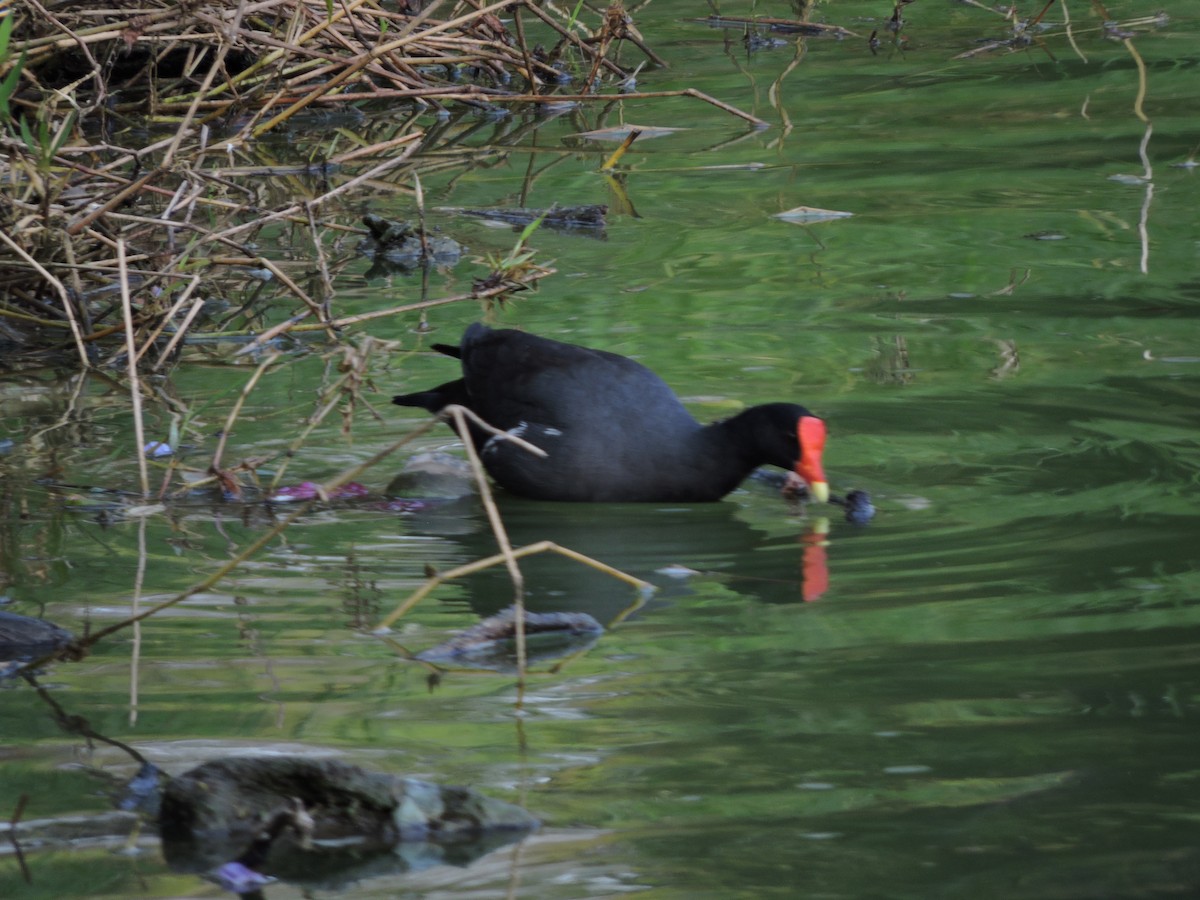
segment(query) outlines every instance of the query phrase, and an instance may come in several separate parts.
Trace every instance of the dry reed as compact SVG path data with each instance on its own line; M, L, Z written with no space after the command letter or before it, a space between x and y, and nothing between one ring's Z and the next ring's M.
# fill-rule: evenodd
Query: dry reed
M334 313L334 283L348 256L331 253L321 237L339 243L366 233L346 210L367 190L409 193L421 175L470 162L470 153L442 123L423 130L418 116L572 103L689 95L758 125L760 120L695 91L637 93L623 87L633 71L618 59L627 44L640 64L662 61L649 49L619 2L585 20L529 0L384 3L380 0L211 0L181 4L168 0L142 0L134 15L104 0L59 4L20 0L7 46L0 48L0 83L13 87L0 104L0 339L53 352L70 347L82 367L115 362L128 352L146 370L169 366L194 333L257 338L256 347L290 333L320 331L335 339L341 329L366 319ZM270 159L275 133L312 127L313 115L349 115L361 106L390 113L343 127L323 126L312 164L283 166ZM292 228L312 250L305 258L286 260L261 253L256 244L267 229ZM238 298L247 315L219 317L212 297ZM534 282L547 272L532 267L507 280L511 288ZM418 307L404 303L393 314Z

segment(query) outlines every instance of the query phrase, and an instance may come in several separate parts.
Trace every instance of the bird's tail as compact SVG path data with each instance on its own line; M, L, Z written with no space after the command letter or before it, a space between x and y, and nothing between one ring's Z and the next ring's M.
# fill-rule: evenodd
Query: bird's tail
M392 402L396 405L421 408L435 414L449 404L468 405L468 397L463 379L459 379L438 386L430 390L394 396Z

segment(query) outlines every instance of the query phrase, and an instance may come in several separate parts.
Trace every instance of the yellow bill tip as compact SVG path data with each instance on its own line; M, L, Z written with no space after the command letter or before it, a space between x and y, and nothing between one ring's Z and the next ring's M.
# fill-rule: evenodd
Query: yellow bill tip
M830 494L828 483L823 481L815 481L808 485L809 494L814 502L821 503L828 503Z

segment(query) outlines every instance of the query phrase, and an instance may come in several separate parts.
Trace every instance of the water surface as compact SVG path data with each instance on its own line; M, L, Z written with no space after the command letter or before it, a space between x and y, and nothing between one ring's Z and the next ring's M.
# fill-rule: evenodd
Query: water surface
M798 511L755 482L715 506L579 508L501 498L514 542L554 539L654 582L660 590L642 606L629 588L563 560L528 564L531 609L588 611L613 627L590 652L532 679L520 705L511 675L450 673L438 685L368 629L423 580L426 564L443 569L493 552L484 516L474 505L405 515L362 501L316 510L224 582L44 676L61 705L173 772L225 753L272 750L334 755L373 767L472 786L525 805L547 822L543 834L466 868L377 876L316 896L496 896L513 882L520 897L1169 897L1195 894L1200 877L1196 840L1200 523L1200 339L1195 168L1197 11L1175 0L1165 23L1137 25L1128 43L1108 38L1089 4L1069 4L1078 54L1064 36L1061 4L1032 47L953 58L1007 32L1003 18L973 7L910 5L902 44L867 45L891 11L878 3L822 4L819 15L862 34L747 54L739 34L687 23L691 4L652 4L637 24L674 67L640 76L644 89L695 86L772 122L754 132L697 100L651 101L558 117L510 142L514 123L459 122L488 163L425 184L432 206L610 204L605 239L543 231L532 242L560 273L494 313L498 322L631 355L655 368L707 419L765 400L800 400L832 423L826 464L835 490L869 489L880 513L868 529ZM10 610L44 616L82 633L192 585L268 527L274 511L199 494L147 518L128 517L89 486L136 488L126 392L96 377L80 383L48 371L13 376L3 386L2 564ZM108 815L110 784L135 768L120 750L64 735L32 692L11 687L2 693L4 810L28 793L25 819ZM216 889L167 871L153 843L119 822L98 839L29 852L34 884L25 886L9 850L0 870L3 896L98 897L213 895ZM329 423L289 462L288 482L327 477L390 443L420 417L385 409L387 396L448 380L453 361L423 353L413 318L371 325L403 349L375 368L382 422L361 414L349 442ZM310 353L265 378L232 436L228 459L284 448L312 410L325 363ZM395 642L418 651L508 604L512 590L500 571L443 587L398 625ZM204 460L249 369L198 349L168 387L193 413L192 460ZM419 278L365 279L366 262L345 268L336 303L347 314L420 297ZM615 182L595 171L610 148L572 135L621 121L688 129L634 145ZM443 215L437 223L480 254L511 248L515 233ZM480 310L453 306L431 312L432 340L452 340ZM855 213L838 221L794 225L771 217L801 204ZM469 265L431 277L427 294L456 291L482 270ZM399 459L364 476L380 495ZM1115 21L1144 14L1141 4L1110 2ZM421 450L453 445L445 430L420 438ZM376 212L404 217L405 202L380 197ZM1145 99L1138 117L1139 65L1145 65ZM149 414L166 430L167 406Z

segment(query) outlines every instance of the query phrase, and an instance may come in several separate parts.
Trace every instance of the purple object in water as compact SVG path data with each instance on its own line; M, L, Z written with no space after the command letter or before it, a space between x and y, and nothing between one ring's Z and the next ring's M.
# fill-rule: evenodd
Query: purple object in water
M293 486L284 487L279 489L272 495L271 500L277 502L290 502L310 500L317 497L320 485L315 482L306 481ZM369 488L357 482L350 482L329 492L329 500L355 499L369 496Z
M234 861L224 864L213 873L220 886L226 890L239 895L246 894L263 886L274 882L276 879L256 871L239 862Z

